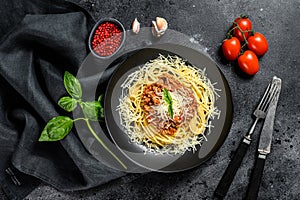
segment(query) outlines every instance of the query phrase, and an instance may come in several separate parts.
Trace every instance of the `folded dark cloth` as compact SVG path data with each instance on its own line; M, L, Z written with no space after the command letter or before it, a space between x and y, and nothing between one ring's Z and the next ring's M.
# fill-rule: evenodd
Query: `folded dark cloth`
M85 148L76 134L71 132L64 140L57 142L37 142L40 134L48 120L58 115L61 110L56 103L65 93L62 76L66 70L75 74L88 53L87 40L89 32L94 23L93 19L81 9L70 2L58 1L44 1L30 0L25 2L15 1L7 1L6 6L1 6L1 13L8 14L15 5L19 10L16 15L1 16L3 20L0 25L1 29L0 57L0 185L5 194L11 199L21 199L42 181L46 182L63 191L83 190L102 184L125 174L110 168L96 160Z

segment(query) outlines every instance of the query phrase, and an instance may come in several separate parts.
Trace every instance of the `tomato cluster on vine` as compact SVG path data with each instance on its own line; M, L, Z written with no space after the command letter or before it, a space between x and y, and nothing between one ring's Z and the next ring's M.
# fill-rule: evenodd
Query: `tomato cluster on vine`
M234 61L237 60L239 66L242 71L249 75L255 75L259 70L259 62L258 58L264 55L268 50L268 43L266 38L263 34L258 32L254 32L252 28L252 22L246 15L242 15L235 19L229 31L227 32L226 37L222 44L222 51L225 58L230 61Z

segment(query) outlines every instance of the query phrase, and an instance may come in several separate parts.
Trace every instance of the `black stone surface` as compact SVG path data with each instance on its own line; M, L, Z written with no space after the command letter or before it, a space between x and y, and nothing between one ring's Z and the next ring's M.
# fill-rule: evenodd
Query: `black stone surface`
M240 140L250 127L253 121L251 114L270 79L275 75L281 78L283 82L281 95L279 100L275 122L272 148L272 152L267 158L258 199L300 199L300 193L300 111L300 57L299 53L300 41L299 31L300 0L239 1L219 0L165 0L150 1L144 0L124 0L120 1L114 0L108 1L82 0L81 5L90 11L95 18L112 17L119 19L129 30L132 20L137 16L143 26L150 26L152 20L157 16L162 16L168 20L170 28L190 36L191 40L200 44L206 48L208 54L217 62L228 81L231 88L234 106L234 116L231 130L224 144L216 154L204 164L196 168L184 172L165 174L160 173L138 174L131 174L105 185L86 191L63 193L47 185L41 185L24 199L31 199L116 199L213 199L213 193L233 154ZM223 39L233 20L241 14L247 14L253 22L254 30L264 34L269 41L269 51L260 60L261 70L252 78L245 78L236 69L236 63L229 63L223 60L220 54L220 47ZM254 136L254 140L233 182L225 199L242 199L246 191L255 157L257 138L261 124L258 125Z

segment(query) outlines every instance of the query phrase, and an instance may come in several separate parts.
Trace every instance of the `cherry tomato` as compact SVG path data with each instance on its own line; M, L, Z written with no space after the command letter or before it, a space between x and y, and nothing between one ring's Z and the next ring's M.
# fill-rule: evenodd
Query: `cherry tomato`
M243 54L239 56L238 61L238 65L242 71L249 75L253 75L257 73L259 69L259 63L258 59L256 55L253 51L249 50L246 50Z
M244 40L244 38L242 33L242 31L247 39L249 36L249 32L252 31L252 24L251 20L247 17L246 16L242 16L235 19L234 22L233 27L237 27L238 24L239 28L235 28L233 32L233 36L237 37L242 43Z
M257 56L261 56L265 54L268 50L268 43L264 35L258 32L255 32L253 36L251 36L248 38L248 42L247 47L254 52Z
M240 51L241 47L240 41L235 37L232 37L232 38L224 40L223 44L222 45L222 51L225 58L230 61L233 61L237 59Z

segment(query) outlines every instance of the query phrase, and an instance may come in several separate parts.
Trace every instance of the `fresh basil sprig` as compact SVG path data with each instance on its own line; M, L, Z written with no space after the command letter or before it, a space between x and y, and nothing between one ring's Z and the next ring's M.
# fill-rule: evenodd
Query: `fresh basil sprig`
M163 90L163 94L165 102L168 104L168 112L171 118L172 119L173 119L173 115L174 115L172 106L173 106L172 96L171 95L169 91L165 88Z
M48 121L41 134L39 140L40 142L49 141L57 141L62 140L65 136L69 134L73 126L73 123L78 120L84 120L88 128L95 138L125 169L127 169L126 165L112 152L98 136L92 128L89 120L94 121L100 121L104 119L104 110L101 104L103 96L104 95L100 95L96 101L82 101L82 88L80 83L78 79L70 73L66 71L64 74L64 85L67 92L70 96L65 96L59 99L58 104L61 108L68 112L74 111L77 107L79 105L85 117L73 119L67 116L59 116L55 117Z
M66 71L64 74L64 85L66 90L70 96L65 96L59 99L58 104L61 108L68 112L71 112L75 110L78 104L80 105L84 114L84 118L78 118L81 119L87 120L98 121L103 120L104 114L103 108L100 102L102 99L102 95L100 95L97 101L82 101L82 88L80 83L78 79L70 73ZM71 131L73 124L74 120L68 117L64 116L55 117L48 122L43 131L39 140L40 141L57 141L62 139ZM77 120L79 119L74 119Z

